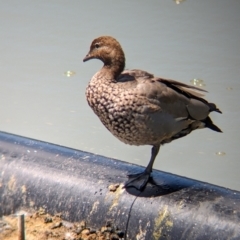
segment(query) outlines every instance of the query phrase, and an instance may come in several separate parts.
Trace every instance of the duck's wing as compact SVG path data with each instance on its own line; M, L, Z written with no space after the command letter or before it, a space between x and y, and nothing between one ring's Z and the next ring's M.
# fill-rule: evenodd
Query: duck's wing
M165 84L169 87L170 87L180 92L182 91L183 94L187 94L187 93L200 97L204 96L204 94L198 92L207 92L206 90L197 87L173 80L164 78L158 78L154 77L154 75L148 72L142 70L136 69L132 69L134 70L125 70L120 76L120 81L127 81L136 79L139 83L139 81L148 80L153 81L151 80L156 80Z
M202 92L209 92L205 90L201 88L200 88L190 85L179 82L174 80L162 78L157 78L157 80L165 84L169 87L170 87L183 94L188 94L193 95L197 97L203 97L204 95L203 93L199 93L199 91Z
M200 101L206 104L210 107L210 111L215 111L221 113L222 113L216 106L215 104L209 102L203 98L202 98L207 91L201 88L183 83L175 80L169 79L164 78L154 77L154 75L145 71L136 69L132 69L134 70L126 70L126 74L134 78L139 81L144 81L148 80L153 82L156 81L164 84L168 87L185 96L191 99L195 99Z
M142 70L136 69L132 69L134 70L126 70L121 73L117 80L117 82L127 89L127 88L131 88L136 87L137 83L138 84L144 83L148 85L148 81L151 82L157 81L160 82L176 91L184 95L190 97L194 97L192 96L199 98L203 97L205 95L201 92L207 92L206 90L190 85L185 84L174 80L162 78L158 78L154 77L154 75L148 72Z
M153 81L151 80L156 80L163 83L172 88L177 90L195 95L199 97L204 96L204 94L195 91L206 92L208 92L206 90L190 85L185 84L174 80L162 78L155 78L154 75L148 72L142 70L136 69L132 69L134 70L127 70L123 71L121 75L118 77L117 81L120 82L131 82L135 81L139 82L148 80Z
M145 71L134 69L132 70L125 70L120 76L120 81L124 82L125 86L131 87L138 88L140 94L144 95L152 102L154 102L150 100L159 100L160 106L167 105L178 112L181 108L180 106L187 108L192 117L197 119L199 118L203 118L203 116L207 116L209 112L214 111L221 113L214 103L210 103L202 97L204 96L203 92L207 92L206 90L190 85L170 79L154 77L154 75ZM127 85L126 82L130 82Z
M134 92L139 101L139 104L144 105L143 109L150 112L161 112L169 114L177 119L184 119L189 118L195 120L209 122L205 124L213 130L220 131L217 127L213 124L208 116L211 111L215 111L221 113L214 103L210 103L202 97L204 92L208 92L206 90L193 86L169 79L154 77L154 75L145 71L134 69L132 70L125 70L119 77L118 81L124 88Z
M204 92L208 92L206 90L193 86L186 84L173 80L161 78L156 79L156 80L164 84L179 93L182 94L190 99L194 99L206 104L210 108L209 111L215 111L221 113L222 113L216 106L214 103L210 103L206 100L203 98L201 98L205 95L196 91Z

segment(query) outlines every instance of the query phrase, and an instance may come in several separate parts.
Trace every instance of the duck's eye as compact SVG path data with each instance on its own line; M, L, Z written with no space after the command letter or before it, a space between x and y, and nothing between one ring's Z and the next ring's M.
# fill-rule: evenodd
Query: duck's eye
M95 46L95 48L99 48L100 47L99 43L96 43Z

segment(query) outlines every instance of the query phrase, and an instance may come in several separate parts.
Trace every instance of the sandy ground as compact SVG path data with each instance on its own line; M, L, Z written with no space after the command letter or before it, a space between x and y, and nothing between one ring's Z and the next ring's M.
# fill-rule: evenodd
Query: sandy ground
M124 233L121 231L115 228L108 223L101 227L101 229L93 229L90 227L88 227L84 221L76 223L72 223L62 220L61 214L57 214L53 216L46 214L44 210L40 210L40 211L25 215L25 236L26 240L57 240L55 239L64 240L119 240L124 238ZM8 215L10 216L5 216L0 219L0 239L9 240L14 240L18 239L18 217L15 215Z

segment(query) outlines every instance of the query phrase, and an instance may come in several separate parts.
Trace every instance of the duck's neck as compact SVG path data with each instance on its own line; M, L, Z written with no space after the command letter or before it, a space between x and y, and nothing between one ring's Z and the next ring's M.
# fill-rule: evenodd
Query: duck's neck
M117 55L109 61L105 61L104 64L103 68L100 70L104 72L104 74L108 76L108 78L112 80L112 81L116 81L116 80L123 70L124 70L125 66L125 58L124 53L122 53Z

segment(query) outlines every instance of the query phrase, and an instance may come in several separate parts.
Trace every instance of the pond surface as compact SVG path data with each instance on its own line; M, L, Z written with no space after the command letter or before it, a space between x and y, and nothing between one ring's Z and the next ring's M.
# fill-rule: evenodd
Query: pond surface
M20 1L15 0L2 2L0 10L0 54L0 130L62 145L146 166L150 156L150 146L136 147L125 145L113 137L103 126L87 104L85 97L85 89L90 78L103 64L98 60L82 63L83 57L87 54L91 41L101 35L111 35L118 39L122 45L127 59L126 67L146 70L156 75L181 81L190 84L199 84L209 92L205 97L210 101L215 102L224 114L212 113L210 118L225 132L221 134L207 129L196 131L190 135L162 147L154 166L157 169L235 189L240 190L240 146L240 132L239 128L240 108L240 1L230 0L214 0L210 1L186 0L179 4L172 0L160 1L112 1L106 0L99 2L83 1Z

